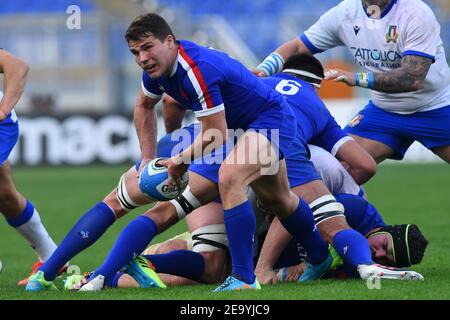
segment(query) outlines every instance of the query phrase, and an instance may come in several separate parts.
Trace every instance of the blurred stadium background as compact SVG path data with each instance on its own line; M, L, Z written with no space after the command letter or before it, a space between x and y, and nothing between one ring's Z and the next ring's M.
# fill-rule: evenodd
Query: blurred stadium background
M16 109L21 119L21 139L11 157L12 164L38 165L42 164L65 165L83 165L95 162L115 164L138 160L139 152L131 119L136 93L139 89L141 74L132 57L123 36L125 29L135 16L150 11L159 12L171 23L178 38L187 38L224 51L236 57L248 67L256 66L264 57L283 42L296 36L317 20L320 15L341 1L337 0L230 0L224 1L212 0L58 0L0 0L0 46L27 61L31 67L25 93ZM343 85L327 85L322 90L322 96L340 124L345 125L366 102L367 91L349 88ZM442 37L446 47L447 56L450 57L450 5L448 0L425 0L434 10L442 26ZM352 69L357 69L346 49L338 48L318 56L328 66L341 66ZM439 162L439 158L415 143L408 153L406 159L415 162ZM76 15L79 11L80 15L78 21Z

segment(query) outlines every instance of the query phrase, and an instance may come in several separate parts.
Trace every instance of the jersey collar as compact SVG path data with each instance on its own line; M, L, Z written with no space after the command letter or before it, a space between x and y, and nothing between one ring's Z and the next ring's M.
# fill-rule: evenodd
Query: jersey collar
M177 58L174 63L172 70L170 74L170 77L173 77L175 74L177 70L178 64L180 54L178 51Z

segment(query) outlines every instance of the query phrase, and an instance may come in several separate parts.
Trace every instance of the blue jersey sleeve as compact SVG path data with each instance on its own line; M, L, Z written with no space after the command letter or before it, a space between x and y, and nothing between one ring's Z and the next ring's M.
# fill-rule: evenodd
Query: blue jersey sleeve
M145 72L143 72L142 81L142 89L145 95L150 98L157 100L159 100L162 96L164 92L159 86L157 82L156 81L151 79L149 75Z
M330 153L335 156L340 147L346 142L352 139L337 123L334 118L330 115L328 122L324 129L317 136L312 139L309 143L320 147L324 149Z
M379 227L386 226L381 216L375 207L371 204L365 199L356 195L346 194L340 193L342 194L335 195L337 201L344 205L345 211L345 216L348 223L350 227L365 236L368 233L372 230Z

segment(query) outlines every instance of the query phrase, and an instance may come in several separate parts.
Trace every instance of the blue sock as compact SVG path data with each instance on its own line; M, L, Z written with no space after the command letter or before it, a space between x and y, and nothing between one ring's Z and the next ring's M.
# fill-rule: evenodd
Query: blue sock
M111 286L113 278L117 271L123 267L135 257L143 251L157 233L157 227L153 220L143 214L129 223L123 230L119 236L108 256L104 262L95 272L90 279L96 278L95 277L100 274L104 276L106 285Z
M6 219L8 224L13 227L16 228L23 225L24 224L29 221L32 217L34 212L34 208L31 202L27 200L26 206L22 213L18 216L14 218L10 219Z
M371 251L367 239L358 232L352 229L347 229L336 233L333 239L333 245L338 254L343 258L344 262L356 267L360 264L372 264Z
M186 278L196 281L200 279L204 272L205 268L205 262L203 256L199 253L187 250L177 250L162 254L144 255L153 265L157 273L164 273L174 275Z
M323 239L319 231L315 226L314 218L311 210L308 204L303 199L299 198L299 204L296 210L291 215L284 219L280 219L280 221L285 228L297 242L299 242L305 249L309 261L313 264L319 264L325 261L329 255L328 244Z
M44 265L39 268L39 270L44 271L45 279L48 281L54 280L61 269L70 259L83 250L90 246L114 223L116 218L114 213L104 202L100 202L83 215L64 239Z
M233 208L224 211L224 219L229 245L232 261L232 274L248 284L252 284L255 279L253 263L253 237L256 225L255 216L250 202L248 200L243 203Z

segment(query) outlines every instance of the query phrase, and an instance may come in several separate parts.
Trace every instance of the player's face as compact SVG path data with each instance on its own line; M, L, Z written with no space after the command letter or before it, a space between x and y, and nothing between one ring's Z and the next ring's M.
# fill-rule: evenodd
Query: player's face
M176 43L171 35L167 36L163 42L156 38L152 34L137 41L129 41L129 48L135 58L136 63L153 79L166 75L170 75L178 53Z
M375 262L387 266L395 266L394 261L391 236L384 232L376 233L370 236L368 240L371 250L372 257Z

